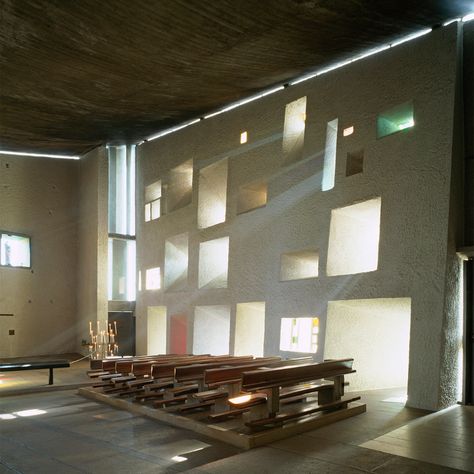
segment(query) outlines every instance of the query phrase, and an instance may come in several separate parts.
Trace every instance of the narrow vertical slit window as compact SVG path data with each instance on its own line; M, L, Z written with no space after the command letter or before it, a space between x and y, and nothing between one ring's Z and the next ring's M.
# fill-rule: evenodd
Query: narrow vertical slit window
M337 118L327 123L326 140L326 144L325 148L323 170L322 187L322 191L327 191L334 188L335 182L336 163L337 145L338 124L338 120Z
M108 183L109 190L108 199L108 214L109 218L108 225L109 238L108 251L108 294L109 300L132 301L136 300L136 253L135 230L135 145L127 146L107 146L108 152L109 178Z

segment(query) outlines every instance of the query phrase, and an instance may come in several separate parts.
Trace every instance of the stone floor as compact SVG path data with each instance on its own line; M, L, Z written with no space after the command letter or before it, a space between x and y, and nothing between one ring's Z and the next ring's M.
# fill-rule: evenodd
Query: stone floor
M182 472L207 473L320 473L355 474L359 473L396 474L426 473L443 474L466 472L450 468L450 456L437 451L435 435L431 437L433 459L438 465L367 447L368 442L380 440L412 425L420 427L433 416L442 417L434 429L442 430L449 422L454 429L461 423L463 427L460 443L469 451L474 429L472 417L468 415L459 419L455 408L432 415L422 411L405 408L403 403L383 401L403 394L402 390L381 390L362 393L368 409L366 413L326 427L246 452L200 435L114 409L79 397L73 389L50 392L0 397L0 473L115 473L164 473ZM474 473L474 467L466 461L464 469ZM410 438L414 447L419 441L416 436ZM456 441L451 441L450 448L457 449ZM459 421L450 422L450 413ZM420 441L426 445L426 438Z
M71 367L65 368L54 369L53 373L54 379L54 386L48 386L49 369L8 372L0 372L0 397L5 396L41 391L54 391L66 387L76 387L90 384L90 380L86 373L89 368L89 359L82 359L82 355L74 353L49 356L35 356L34 361L45 360L59 360L64 359L70 361ZM15 363L26 362L30 359L20 358L11 358L7 359L0 359L0 363L4 362Z

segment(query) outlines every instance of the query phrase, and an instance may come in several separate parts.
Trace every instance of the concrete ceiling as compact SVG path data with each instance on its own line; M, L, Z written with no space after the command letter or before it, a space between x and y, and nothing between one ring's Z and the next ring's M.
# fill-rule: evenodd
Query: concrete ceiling
M0 150L79 154L102 143L121 141L135 141L191 118L195 118L224 105L327 64L423 28L438 25L445 20L473 10L473 1L459 0L429 1L327 0L0 0Z

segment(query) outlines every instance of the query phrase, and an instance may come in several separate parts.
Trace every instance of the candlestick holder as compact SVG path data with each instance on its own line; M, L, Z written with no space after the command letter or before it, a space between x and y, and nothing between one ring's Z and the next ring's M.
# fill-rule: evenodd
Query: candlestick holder
M104 359L110 357L118 356L118 342L117 325L115 321L113 324L104 322L105 329L100 328L102 325L100 321L97 321L97 328L95 333L92 327L92 322L89 322L89 336L90 340L88 346L90 359Z

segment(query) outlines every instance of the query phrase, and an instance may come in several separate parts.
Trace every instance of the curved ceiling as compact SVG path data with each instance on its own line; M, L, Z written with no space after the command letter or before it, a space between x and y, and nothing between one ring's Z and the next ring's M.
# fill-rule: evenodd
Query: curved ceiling
M191 118L195 118L224 105L295 77L316 68L423 28L438 25L444 20L464 14L472 8L472 3L464 0L437 1L317 0L76 0L0 0L0 150L79 154L102 143L120 141L135 141Z

